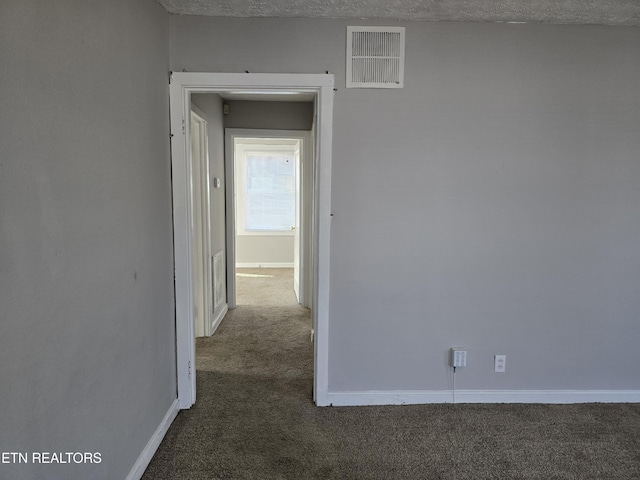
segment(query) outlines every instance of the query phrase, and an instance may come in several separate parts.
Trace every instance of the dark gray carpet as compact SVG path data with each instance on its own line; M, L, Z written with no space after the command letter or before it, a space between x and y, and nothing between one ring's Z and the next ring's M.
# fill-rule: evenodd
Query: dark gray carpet
M229 313L214 336L197 340L197 404L189 410L180 412L142 478L150 480L245 479L453 479L564 479L579 480L640 479L640 404L532 405L442 405L324 408L315 407L312 402L312 348L309 339L309 311L295 305L283 306L242 306Z

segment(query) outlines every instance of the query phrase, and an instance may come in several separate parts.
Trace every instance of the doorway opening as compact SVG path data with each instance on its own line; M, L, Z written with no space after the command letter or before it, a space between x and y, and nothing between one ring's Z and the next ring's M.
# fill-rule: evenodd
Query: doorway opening
M264 272L246 270L260 268L278 269L271 272L273 277L279 277L282 282L286 276L291 276L291 286L297 303L307 308L312 308L313 260L312 251L314 171L313 131L256 130L252 129L226 129L227 178L233 178L233 184L227 197L229 203L227 211L230 216L227 224L229 245L228 252L229 257L227 289L229 306L234 309L238 302L238 292L236 281L241 276L259 275ZM276 296L264 301L272 303ZM290 273L279 269L291 269Z
M190 104L192 94L211 93L222 95L238 95L243 98L258 96L312 95L315 110L312 140L316 161L312 170L311 228L308 239L311 271L307 287L309 300L313 307L312 322L314 335L313 396L317 405L328 405L328 319L330 227L331 137L333 98L333 75L278 74L222 74L173 72L170 85L171 111L174 236L176 303L176 343L178 400L180 408L189 408L196 400L195 374L195 317L198 280L193 264L198 219L195 211L193 186L194 170L191 160L191 137ZM227 265L236 256L226 253ZM227 287L228 300L233 298Z

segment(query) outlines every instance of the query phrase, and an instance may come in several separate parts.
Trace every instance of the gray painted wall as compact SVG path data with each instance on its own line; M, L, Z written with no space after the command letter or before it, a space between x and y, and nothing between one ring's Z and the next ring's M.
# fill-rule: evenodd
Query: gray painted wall
M373 23L361 20L244 19L171 16L172 69L189 71L335 73L337 86L334 115L330 321L330 391L449 389L448 347L461 345L468 349L469 363L456 379L461 389L637 389L640 376L640 294L640 218L638 214L640 175L640 32L638 28L526 24L403 23L407 27L406 88L399 90L344 90L345 26ZM493 353L507 354L507 374L493 374Z
M312 126L314 109L313 102L293 102L249 101L230 100L225 102L229 107L229 114L224 116L224 128L272 129L289 130L310 130Z
M213 94L194 94L191 101L206 115L209 152L210 181L211 217L210 222L211 228L212 254L222 250L226 253L226 204L225 195L226 189L224 136L223 115L223 102L219 95ZM213 188L213 178L218 178L222 181L220 188ZM226 276L223 281L224 287L224 296L226 299ZM223 305L214 312L215 317L223 307ZM225 271L226 275L226 261L224 261Z
M85 452L100 452L103 460L99 465L0 465L0 479L124 479L176 398L172 231L168 107L169 18L154 0L64 1L15 0L0 3L0 125L0 398L0 452Z
M230 113L224 117L225 128L271 129L280 130L310 130L312 126L314 110L313 102L276 102L254 101L239 101L225 101L229 106ZM236 239L236 262L240 264L266 264L275 263L292 264L294 260L294 236L286 236L238 235Z
M259 264L263 266L269 266L263 264L282 264L283 267L289 267L293 265L294 259L294 236L272 235L237 235L236 240L236 262L240 267L250 265Z

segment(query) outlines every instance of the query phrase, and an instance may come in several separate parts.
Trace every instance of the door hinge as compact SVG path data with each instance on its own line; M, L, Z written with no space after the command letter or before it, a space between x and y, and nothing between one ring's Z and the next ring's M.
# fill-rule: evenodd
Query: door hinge
M184 117L182 120L182 133L185 134L186 134L186 122Z
M188 364L188 378L191 378L192 376L191 361L189 361Z

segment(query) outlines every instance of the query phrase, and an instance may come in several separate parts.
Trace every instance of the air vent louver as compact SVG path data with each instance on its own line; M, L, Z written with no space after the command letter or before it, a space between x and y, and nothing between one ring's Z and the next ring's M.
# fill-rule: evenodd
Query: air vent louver
M347 30L347 49L346 88L402 88L404 84L404 61L405 41L404 37L405 27L357 27L349 26Z

